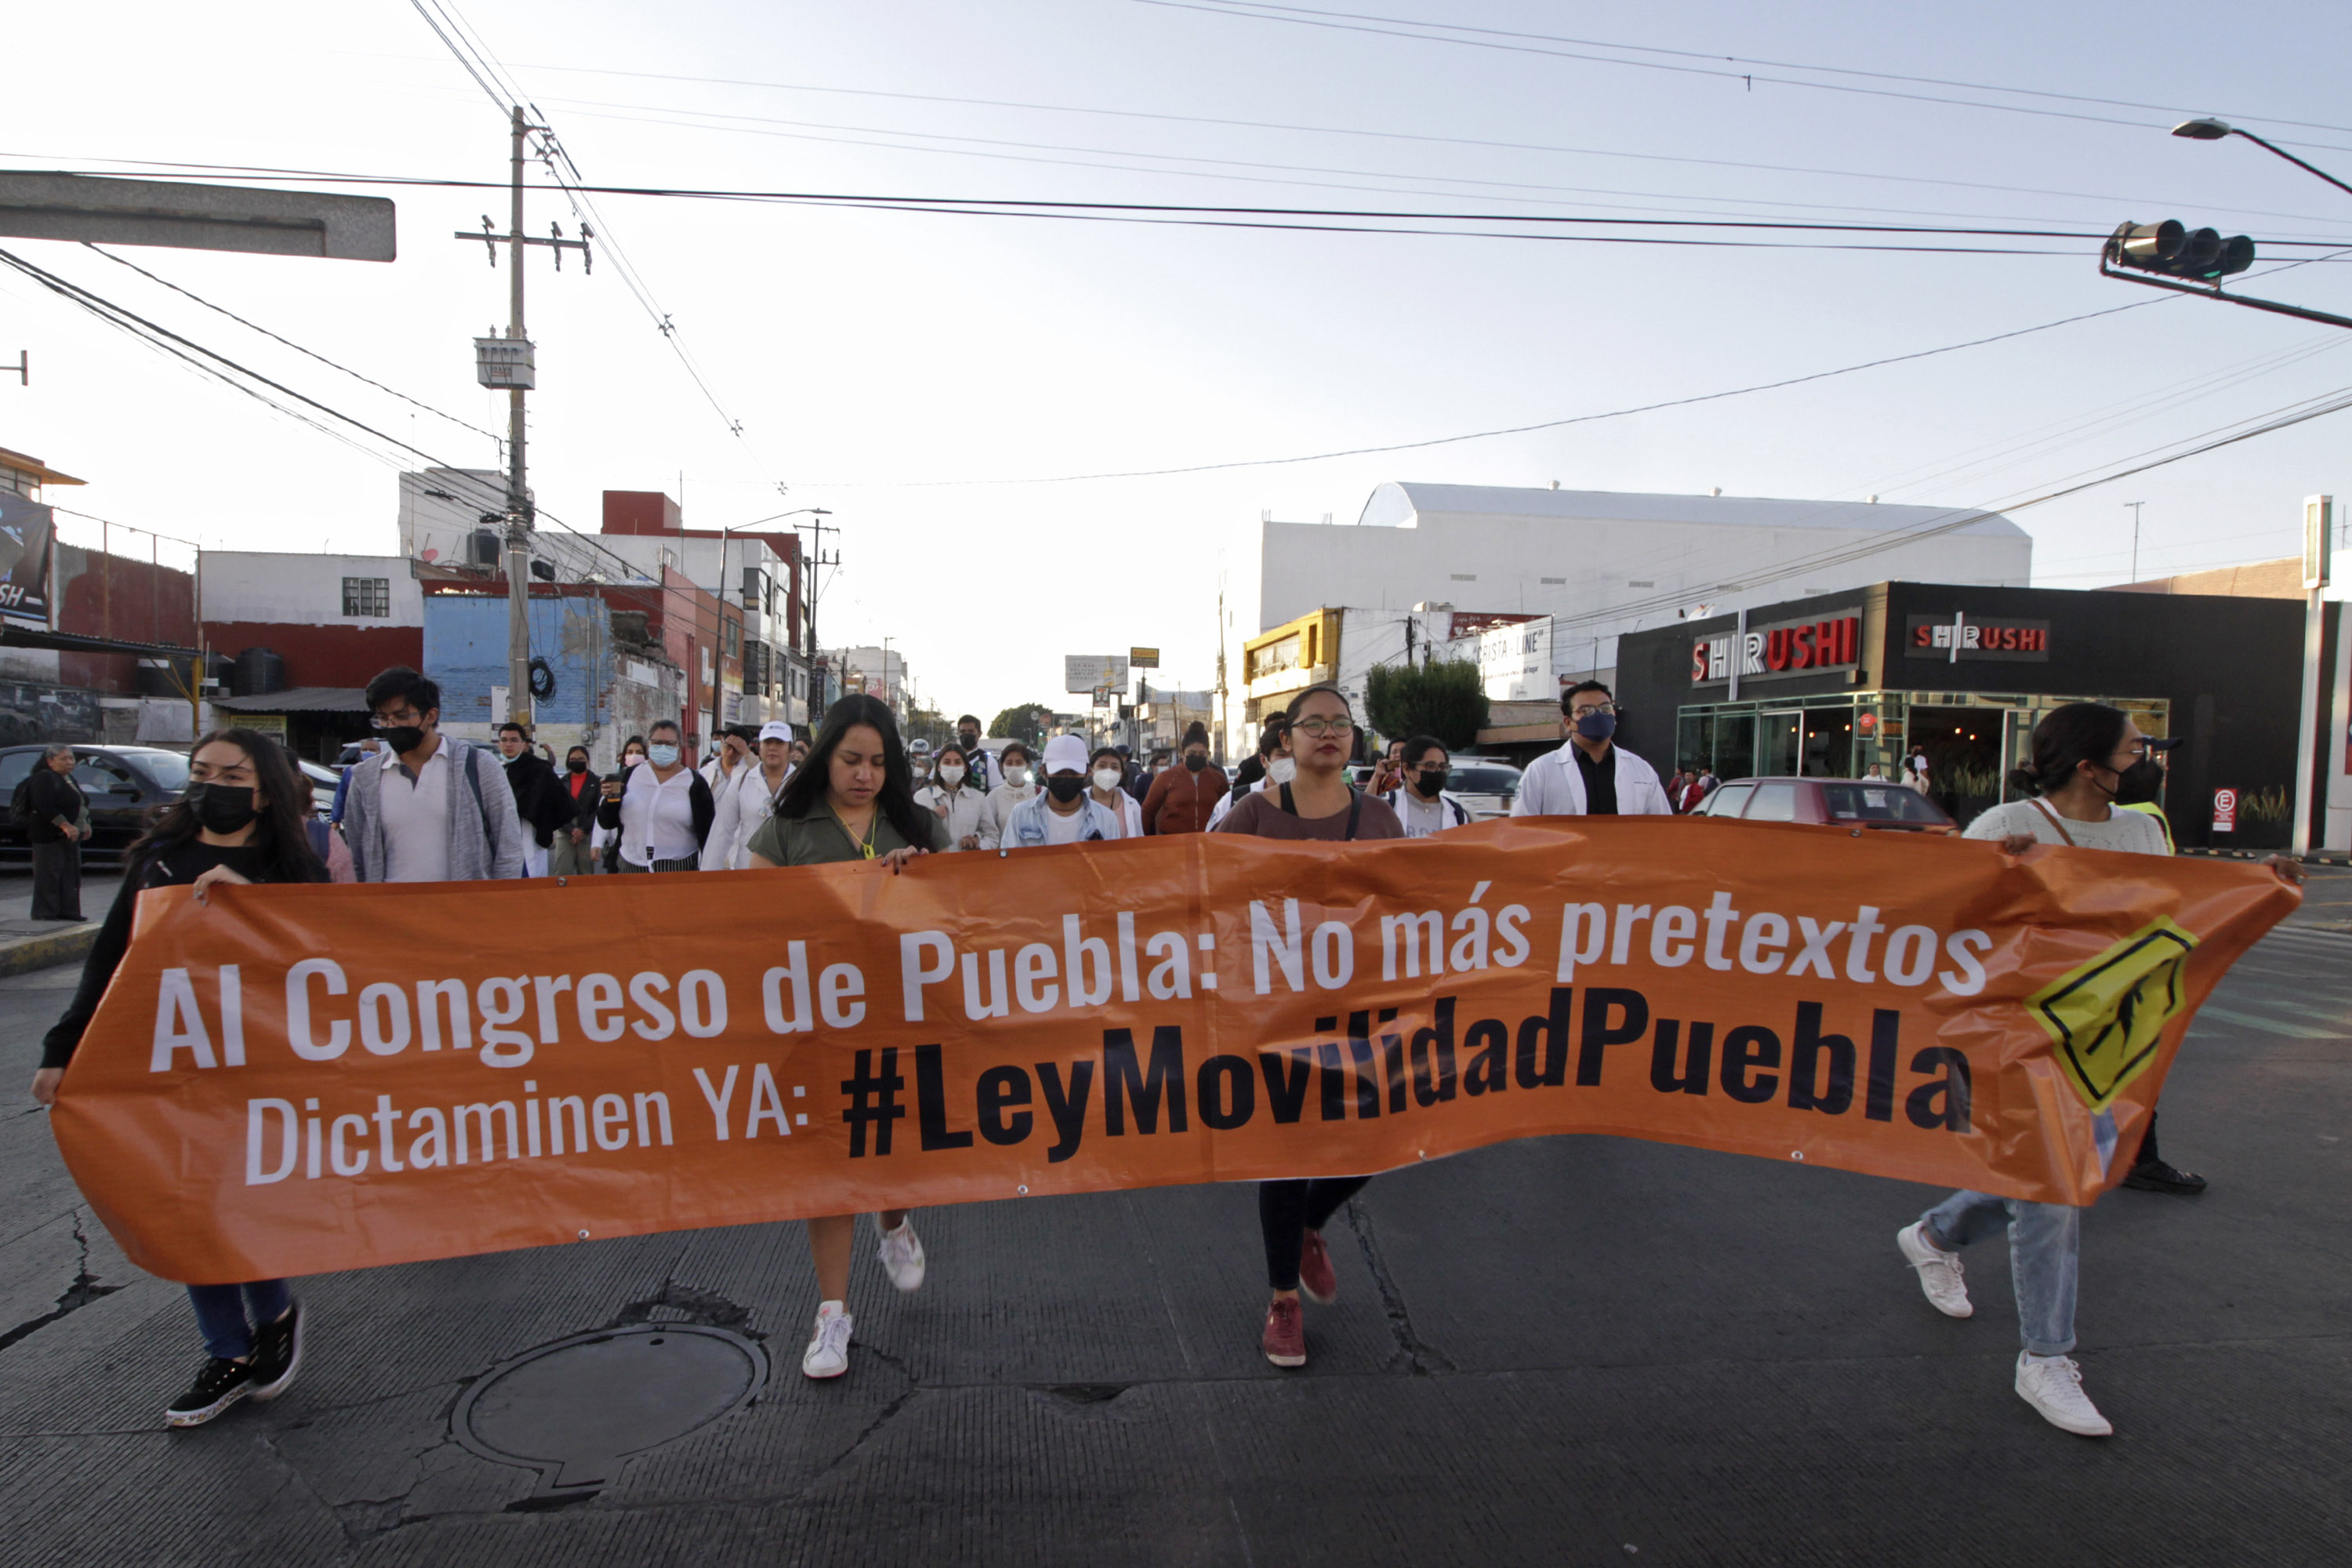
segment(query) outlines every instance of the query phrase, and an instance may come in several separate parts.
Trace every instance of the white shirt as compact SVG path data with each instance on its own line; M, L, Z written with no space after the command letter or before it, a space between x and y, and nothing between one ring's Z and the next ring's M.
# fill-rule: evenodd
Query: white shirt
M1587 806L1583 779L1576 760L1575 742L1570 739L1555 751L1538 757L1524 772L1511 814L1515 816L1551 815L1585 815ZM1612 747L1618 816L1674 815L1655 770L1643 759L1618 746Z
M1120 825L1120 837L1139 837L1143 836L1140 804L1122 788L1114 788L1110 793L1113 798L1106 802L1097 796L1097 804L1116 814Z
M2170 853L2162 824L2144 812L2111 808L2108 820L2098 824L2061 817L2065 834L2080 847L2163 855ZM1990 808L1973 820L1961 835L1967 838L1997 840L2014 834L2026 834L2044 843L2062 844L2065 842L2039 803L2021 799Z
M1047 845L1062 845L1078 842L1081 829L1087 816L1083 807L1073 811L1066 816L1055 811L1050 803L1043 814Z
M937 783L915 793L916 805L940 817L947 834L949 852L961 851L965 837L981 837L988 796L972 787L968 778L950 794Z
M1429 837L1454 826L1465 825L1470 814L1450 792L1442 791L1436 799L1428 799L1406 785L1379 796L1395 811L1408 838Z
M380 766L383 773L379 799L387 858L384 880L394 882L447 881L450 792L455 785L450 745L436 739L435 751L414 778L389 746L384 750Z
M629 770L621 808L622 826L621 858L635 865L648 867L655 861L696 858L700 850L694 835L690 799L695 770L680 767L666 782L656 779L653 764L647 762Z

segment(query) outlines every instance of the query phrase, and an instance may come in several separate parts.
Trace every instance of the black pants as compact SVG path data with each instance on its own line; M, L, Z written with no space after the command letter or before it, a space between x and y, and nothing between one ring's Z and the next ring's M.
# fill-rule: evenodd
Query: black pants
M82 921L80 902L80 847L78 841L62 840L31 845L34 887L30 918L37 920Z
M2135 1161L2135 1165L2146 1165L2158 1163L2161 1157L2158 1152L2157 1126L2158 1112L2151 1110L2145 1134Z
M1298 1287L1300 1259L1305 1230L1322 1230L1337 1209L1368 1184L1368 1177L1263 1182L1259 1185L1259 1205L1270 1289L1291 1291Z

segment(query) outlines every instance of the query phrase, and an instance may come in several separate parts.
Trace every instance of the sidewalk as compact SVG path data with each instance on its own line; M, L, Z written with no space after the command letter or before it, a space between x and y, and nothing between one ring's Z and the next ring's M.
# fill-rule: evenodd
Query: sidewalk
M120 873L110 868L94 875L86 871L82 880L82 921L37 921L31 918L32 881L29 870L0 870L0 975L18 974L61 964L79 964L89 950L121 879Z

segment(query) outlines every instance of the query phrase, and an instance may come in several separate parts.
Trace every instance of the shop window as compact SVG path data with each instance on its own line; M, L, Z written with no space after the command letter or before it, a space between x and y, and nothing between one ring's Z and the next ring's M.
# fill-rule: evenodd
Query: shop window
M353 617L388 617L390 614L389 578L344 577L342 581L342 615Z

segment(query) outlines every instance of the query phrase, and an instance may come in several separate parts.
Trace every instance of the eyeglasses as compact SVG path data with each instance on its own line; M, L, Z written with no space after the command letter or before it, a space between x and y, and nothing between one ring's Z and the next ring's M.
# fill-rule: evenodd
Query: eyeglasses
M1613 716L1617 710L1615 704L1609 702L1588 705L1579 705L1571 710L1571 716L1578 718L1597 714Z
M1424 778L1443 778L1449 773L1450 769L1443 764L1418 768L1416 772Z
M1297 731L1313 738L1322 738L1326 736L1338 736L1344 737L1352 733L1356 727L1350 718L1314 719L1298 721L1294 726Z

